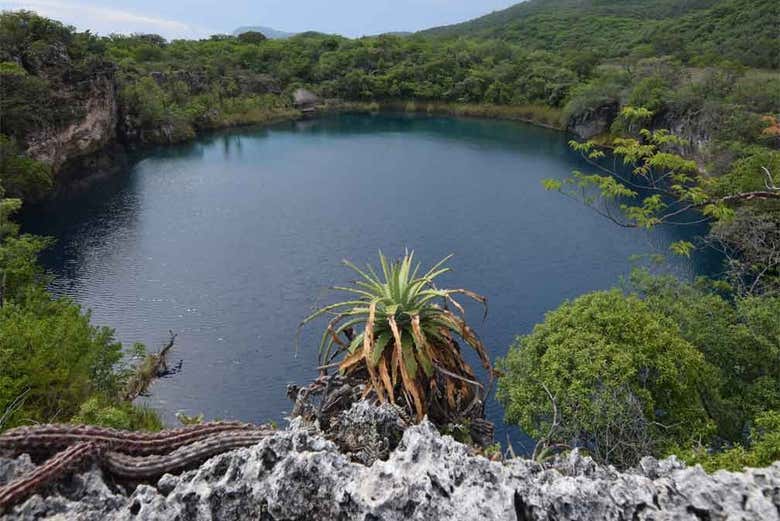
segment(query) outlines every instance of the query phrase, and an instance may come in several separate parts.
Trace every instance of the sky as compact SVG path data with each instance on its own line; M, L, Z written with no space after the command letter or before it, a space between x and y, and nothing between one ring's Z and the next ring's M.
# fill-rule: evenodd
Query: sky
M311 30L354 37L394 31L411 31L463 21L510 6L520 0L216 0L194 0L183 2L164 0L0 0L0 9L29 9L76 27L81 30L89 29L100 34L141 32L159 34L169 39L180 38L198 38L219 33L230 33L239 26L258 25L290 32L299 32Z

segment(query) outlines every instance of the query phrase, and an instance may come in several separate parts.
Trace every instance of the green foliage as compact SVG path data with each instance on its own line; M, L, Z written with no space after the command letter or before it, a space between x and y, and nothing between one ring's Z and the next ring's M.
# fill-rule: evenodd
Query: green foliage
M240 42L254 44L261 43L267 40L266 36L262 33L257 31L247 31L242 33L237 37Z
M70 419L70 423L95 425L125 430L159 431L163 428L163 424L155 411L145 406L138 406L131 403L107 401L98 396L94 396L83 403L74 417Z
M78 306L66 300L55 300L40 288L30 287L17 299L6 302L0 310L0 364L4 369L0 379L0 410L4 408L19 396L24 395L24 405L9 417L6 427L32 421L43 422L67 420L78 412L80 404L96 393L110 396L115 394L119 384L112 368L122 359L121 345L115 341L112 330L91 326L88 314L82 313Z
M780 260L777 253L780 248L780 209L755 207L746 206L738 209L730 219L716 223L712 228L708 237L709 243L727 256L725 275L737 294L743 296L754 296L758 295L773 296L780 296Z
M662 109L669 96L670 86L664 77L651 76L643 79L634 85L627 102L629 106L638 107L643 107L652 112L656 112Z
M440 420L443 412L462 413L478 393L474 373L465 361L454 339L459 338L475 350L487 372L492 371L486 349L465 321L465 310L453 297L462 295L485 304L484 298L466 289L441 289L435 286L435 279L451 270L444 266L450 257L445 258L423 274L418 275L421 264L414 265L413 253L408 253L399 261L391 262L380 252L381 275L369 264L365 270L347 261L343 262L361 278L353 286L333 288L350 294L354 299L336 303L319 309L301 322L302 326L323 315L333 316L323 333L320 348L322 365L329 365L334 358L341 356L340 369L345 374L367 375L370 386L379 401L395 403L395 397L407 396L407 406L421 419L428 413L435 415L434 420ZM436 392L436 382L444 382L443 388ZM362 327L362 331L355 332L354 327Z
M25 234L25 235L7 237L0 245L0 302L16 299L21 296L28 287L44 280L43 271L37 263L37 257L40 252L51 243L48 239Z
M518 423L531 434L544 439L547 447L585 447L598 459L622 466L634 464L641 455L675 453L692 463L701 463L709 470L768 465L780 457L780 321L780 297L732 298L729 285L702 279L691 285L671 276L654 276L645 270L635 270L626 286L627 293L616 290L585 295L549 313L530 335L518 338L498 367L505 373L499 380L498 399L505 405L507 420Z
M654 314L663 316L676 324L682 336L703 354L707 362L718 370L717 386L712 388L713 392L708 398L708 409L718 425L718 436L731 442L740 442L752 417L769 410L780 410L780 320L780 298L757 297L728 299L706 286L685 284L672 277L654 277L643 271L635 271L631 278L631 289L639 293Z
M712 371L702 355L680 333L673 322L656 313L639 298L616 291L587 294L547 314L543 323L536 326L530 335L519 338L498 366L505 375L499 379L498 397L505 407L507 421L517 423L534 437L544 437L553 428L552 436L557 443L585 448L598 459L623 466L634 465L646 450L659 455L674 444L684 444L711 433L712 427L698 390L712 385ZM553 404L547 392L553 396L560 418L559 426L553 425Z
M8 196L29 201L34 201L42 199L52 191L54 185L54 181L50 166L43 163L29 158L22 154L14 140L0 133L0 183L5 189Z
M768 180L763 168L776 173L780 179L780 151L770 150L757 147L751 147L744 156L733 162L728 172L717 178L707 190L715 196L724 196L735 193L765 190Z
M133 83L126 85L123 89L120 95L122 101L125 106L132 108L131 117L136 117L140 126L154 127L159 126L167 122L169 115L166 111L166 100L165 93L155 80L150 77L144 77Z
M775 68L780 67L780 45L777 38L777 10L775 0L699 0L683 2L676 0L655 0L651 2L635 0L581 2L576 0L531 0L468 22L424 31L423 35L444 38L467 37L493 37L519 44L526 48L556 50L587 49L602 56L614 58L642 50L644 54L669 55L700 65L708 65L728 61L736 61L752 67Z
M47 126L59 126L71 121L80 115L80 108L68 99L68 90L63 87L66 82L65 78L79 79L91 73L98 65L101 48L100 42L90 32L78 33L73 28L28 11L2 11L0 15L0 95L0 133L23 142L29 133Z
M569 100L564 108L564 123L571 124L578 120L587 120L603 107L617 106L622 92L631 79L621 71L610 71L598 75L587 83L583 83L573 88Z
M731 173L716 179L700 174L697 163L679 153L689 143L666 130L650 130L640 127L653 118L653 112L645 108L625 106L613 128L618 127L630 133L631 137L616 137L612 139L613 166L606 166L602 160L605 155L594 141L580 142L571 141L569 146L601 173L590 174L574 171L569 178L562 180L543 180L545 189L557 191L578 200L619 225L630 228L650 229L662 224L685 225L710 221L724 228L743 209L751 208L753 199L766 200L770 207L780 199L780 189L775 185L772 170L777 168L779 155L756 146L748 147L752 154L736 162ZM772 236L770 225L763 236L752 235L753 242L744 244L737 240L736 250L746 251L757 246L769 256L767 262L776 263L774 246L765 244ZM694 245L688 241L677 241L669 247L677 255L690 256ZM617 159L622 160L623 168L617 166Z
M738 445L723 451L714 451L701 447L690 449L682 449L679 453L680 457L690 465L701 464L709 473L722 469L734 471L740 471L747 467L758 468L769 466L780 459L780 412L772 411L757 416L750 437L750 445L746 446Z

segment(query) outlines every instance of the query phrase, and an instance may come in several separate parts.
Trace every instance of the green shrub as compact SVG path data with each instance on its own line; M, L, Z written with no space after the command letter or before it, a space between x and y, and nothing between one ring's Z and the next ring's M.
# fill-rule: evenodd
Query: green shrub
M506 421L518 424L532 436L543 437L552 428L553 404L548 392L552 395L557 406L560 423L552 432L553 442L586 448L596 459L621 466L631 466L647 453L662 454L671 446L711 435L712 427L698 390L713 385L712 370L698 351L681 336L675 324L654 311L637 297L615 290L585 295L547 314L543 323L536 326L531 334L518 339L498 366L505 374L499 379L498 398L506 408Z
M670 87L668 83L664 78L657 76L650 76L639 81L633 88L628 98L627 105L635 107L643 107L655 113L661 110L664 106L666 98L668 99Z
M780 319L780 298L761 297L728 299L705 286L685 284L671 276L655 277L644 271L635 271L631 278L632 290L640 294L653 314L662 316L676 325L682 337L703 354L707 362L718 371L717 378L706 391L709 412L718 425L718 437L732 443L742 443L752 418L769 410L780 410Z
M33 422L65 421L77 413L82 403L95 394L111 397L116 396L121 382L114 368L122 357L121 345L115 341L112 330L91 325L89 313L83 313L77 305L65 299L54 299L39 287L29 286L19 298L5 303L0 310L0 365L3 369L0 379L0 411L5 411L17 398L22 397L22 406L11 413L4 427Z
M133 114L137 119L140 125L144 127L151 128L158 126L168 121L168 114L166 110L166 97L165 93L155 80L150 77L144 77L136 81L125 86L120 93L120 98L125 106L131 109Z
M678 455L690 465L700 464L709 472L723 469L734 471L740 471L747 467L764 467L769 466L780 459L780 411L771 411L759 415L755 420L749 440L750 444L746 446L738 445L723 451L712 451L702 447L679 450Z
M31 159L23 155L14 140L0 133L0 183L5 189L8 196L22 199L29 202L40 200L47 196L52 190L54 186L54 178L50 167L42 162Z
M125 430L159 431L164 427L158 414L151 408L144 406L139 406L124 402L111 402L96 396L89 399L82 404L77 414L71 419L69 423L95 425Z

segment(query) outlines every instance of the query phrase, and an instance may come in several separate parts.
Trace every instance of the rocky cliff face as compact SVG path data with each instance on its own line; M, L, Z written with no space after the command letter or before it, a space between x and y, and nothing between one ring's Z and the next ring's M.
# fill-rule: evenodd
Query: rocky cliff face
M100 73L90 80L86 88L84 99L76 101L83 104L83 117L61 128L44 128L29 137L27 151L29 156L50 164L56 172L70 159L99 151L113 140L116 135L117 113L117 102L113 74L107 71Z
M108 63L100 63L85 71L70 69L67 55L62 54L58 63L51 63L39 73L44 77L57 77L53 84L58 86L57 97L64 103L68 103L73 116L63 125L45 125L25 137L26 152L32 158L50 164L56 173L71 159L97 152L115 139L118 116L117 93L115 78L115 65Z
M613 102L601 106L593 110L572 118L567 125L567 130L575 134L583 139L591 139L601 134L608 132L613 122L617 117L619 112L619 106L617 102Z
M710 476L698 467L686 467L674 458L661 461L645 458L638 469L623 473L596 464L576 453L545 467L520 459L499 463L472 454L469 448L438 432L427 422L409 429L386 460L375 460L369 466L352 460L340 451L338 445L324 438L318 430L295 419L291 426L253 447L221 455L180 476L165 475L156 483L132 488L108 481L97 468L76 476L32 498L8 513L7 519L152 520L244 520L445 520L617 520L766 520L780 520L780 465L738 473L720 472ZM0 460L0 482L32 467L29 458L23 456L15 460ZM344 421L354 417L362 430L373 413L361 403L345 413ZM388 412L376 413L379 423L387 422Z

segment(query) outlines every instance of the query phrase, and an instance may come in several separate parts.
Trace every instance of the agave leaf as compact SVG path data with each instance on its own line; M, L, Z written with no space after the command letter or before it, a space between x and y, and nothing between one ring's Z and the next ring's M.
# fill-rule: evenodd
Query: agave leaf
M338 335L344 334L348 328L365 323L366 319L362 317L356 317L352 315L347 315L342 318L348 318L350 319L342 323L335 329L335 333Z
M394 392L394 386L391 380L387 365L387 361L385 357L380 359L379 366L379 371L380 377L389 398L390 403L395 403Z
M403 346L400 332L394 317L387 319L395 341L395 350L399 361L403 362L399 364L399 368L404 388L412 397L417 416L418 421L422 419L425 413L425 410L417 384L413 377L407 370L407 366L403 361Z
M363 296L372 299L375 297L375 294L371 292L366 290L362 290L354 287L334 286L331 289L333 290L346 292Z
M327 329L333 340L333 342L337 344L341 347L348 348L348 345L337 336L335 330L333 320L332 322L328 324Z
M447 398L448 403L451 408L456 408L455 390L455 386L453 382L448 378L445 382L445 391Z
M433 366L429 354L430 347L420 324L420 318L417 314L412 317L412 332L415 344L416 344L416 356L421 365L426 376L430 378L433 373Z
M344 307L359 305L365 303L357 299L352 301L347 301L334 304L318 309L303 320L299 323L299 328L303 327L308 323L320 316L331 311Z
M455 307L464 318L465 316L465 309L451 296L449 292L445 291L445 299Z
M433 274L434 274L445 264L453 257L453 254L449 254L431 268L423 277L430 280L434 278ZM451 269L445 267L444 271L451 271Z
M345 259L341 262L360 275L367 283L375 286L380 284L377 278L373 278L362 270L355 264L348 260Z
M379 252L380 263L384 277L385 281L389 283L391 279L391 274L388 262L381 250Z
M433 374L433 365L426 348L419 348L415 350L415 355L419 364L422 368L424 373L427 378L430 378Z
M351 342L348 349L350 353L355 353L358 347L362 345L364 341L365 332L361 332L361 333L355 336Z
M344 374L346 374L348 370L359 363L364 360L364 353L359 350L351 354L342 361L339 366L340 371Z
M376 337L374 346L372 354L370 359L370 363L376 366L381 358L385 348L391 338L391 333L388 331L383 331Z
M363 335L363 348L361 352L361 356L364 360L368 361L372 353L374 339L373 332L375 320L376 302L371 302L369 309L369 315ZM368 362L366 365L372 385L376 392L380 402L384 402L384 394L381 382L372 364Z
M411 378L415 378L417 374L417 363L414 351L414 344L410 335L404 330L401 335L403 361L407 373Z
M433 284L433 282L436 278L445 273L451 272L453 270L450 268L443 268L430 272L421 278L429 284Z
M394 315L398 312L399 306L398 304L391 304L393 305L389 305L385 306L383 312L389 317L394 317Z
M391 351L390 364L390 371L391 381L394 388L398 383L399 356L399 351L395 347L395 343L393 343L393 347Z
M328 324L323 333L320 345L320 355L321 361L325 366L331 359L331 354L333 345L338 339L334 334L334 326L340 322L344 317L344 315L336 315ZM340 340L339 342L342 346L346 347Z
M460 288L462 289L447 290L451 293L463 294L476 301L482 304L484 309L483 320L487 318L488 311L488 307L487 298L483 296L469 290Z
M418 273L421 266L421 263L418 262L415 267L411 275L411 279L413 280L417 280L417 273Z

